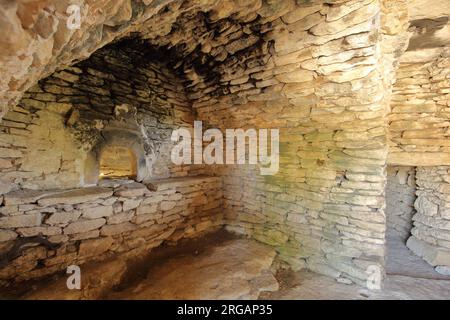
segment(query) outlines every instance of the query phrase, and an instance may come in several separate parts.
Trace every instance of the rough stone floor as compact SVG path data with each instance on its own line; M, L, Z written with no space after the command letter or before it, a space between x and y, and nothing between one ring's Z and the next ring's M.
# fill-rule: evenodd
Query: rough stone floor
M191 240L176 246L167 246L154 250L151 255L132 262L119 259L83 266L83 290L70 291L66 289L66 275L57 276L16 289L8 294L0 294L0 297L32 299L223 299L385 299L450 299L450 277L437 274L433 268L411 253L397 235L390 233L388 239L387 277L382 291L371 291L356 285L349 285L338 283L333 279L307 271L294 272L285 270L278 271L274 277L274 265L275 251L271 248L250 240L237 238L223 231L197 240Z
M305 271L295 272L281 271L276 275L281 287L277 292L261 294L260 298L267 299L349 299L377 300L382 299L450 299L450 276L443 276L438 273L429 265L410 251L395 231L390 231L387 236L388 252L386 269L387 274L382 291L372 291L356 285L349 285L338 283L334 279L311 272Z

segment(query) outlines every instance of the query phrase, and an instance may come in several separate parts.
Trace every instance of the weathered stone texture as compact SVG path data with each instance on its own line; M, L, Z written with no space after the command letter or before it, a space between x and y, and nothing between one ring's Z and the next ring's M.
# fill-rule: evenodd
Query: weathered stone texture
M139 136L147 177L172 178L151 183L151 193L131 186L109 186L115 195L84 203L62 202L75 208L62 211L54 195L36 200L37 204L55 206L56 212L44 213L43 222L62 229L72 243L77 239L114 238L110 251L130 252L137 247L156 245L168 238L175 241L182 236L193 236L221 225L275 247L280 259L296 269L306 268L335 277L340 281L365 283L367 266L384 266L386 161L388 156L388 128L386 118L397 59L406 47L407 14L404 0L324 1L189 1L143 2L123 0L91 3L77 32L67 30L58 14L66 3L62 0L49 15L54 23L34 29L34 18L16 14L19 6L9 3L5 21L17 41L8 51L24 50L21 61L6 53L0 53L0 61L9 66L0 81L0 104L9 107L0 134L2 153L0 195L22 187L39 189L76 187L86 183L86 149L95 161L103 139L117 128ZM225 128L276 128L280 130L280 168L274 176L260 176L258 166L242 165L212 166L171 166L168 157L171 145L167 142L173 129L191 126L194 115L208 127ZM90 58L31 85L56 69L89 56ZM221 178L179 178L203 173L213 174ZM57 151L49 161L45 156L54 145ZM102 49L97 48L124 36L128 37ZM30 42L30 32L43 34ZM43 38L53 50L45 51ZM53 142L49 137L49 131L57 135ZM5 211L18 212L9 207Z
M61 270L73 263L83 263L94 257L98 260L114 254L125 253L129 255L158 246L163 240L176 241L186 237L190 238L219 228L223 223L221 208L222 204L222 186L221 179L216 177L199 176L194 178L178 178L175 186L170 184L170 179L152 182L152 186L161 185L164 191L150 191L145 185L136 183L127 183L111 188L86 188L68 191L53 191L53 195L38 199L35 191L29 190L30 195L26 196L26 189L20 192L21 205L14 214L0 217L0 241L2 245L0 254L6 253L15 239L35 236L47 237L49 241L62 245L54 254L41 245L39 250L44 250L38 255L18 257L0 270L0 280L12 279L21 280L38 277ZM137 207L127 211L122 204L131 201L137 202ZM6 199L19 199L17 191L6 195ZM36 268L38 261L45 264L47 268ZM206 199L201 203L196 199ZM113 210L113 206L121 209ZM113 194L122 196L116 198ZM169 209L166 203L171 204Z
M388 228L392 228L398 232L405 241L410 236L412 227L412 218L415 213L414 204L416 197L415 193L416 189L415 172L415 167L405 167L389 166L387 170L386 199L386 212Z
M390 148L389 163L400 165L427 166L450 165L450 156L448 134L449 127L448 116L448 109L450 101L449 93L450 89L449 77L450 73L450 52L448 48L440 51L440 55L428 61L415 63L406 61L402 62L397 73L397 81L394 86L391 107L391 112L388 117L390 134Z
M417 172L416 177L418 190L417 191L417 199L415 203L415 208L417 212L413 217L414 227L412 230L412 236L408 239L407 246L418 255L422 257L433 266L450 267L450 207L449 203L450 195L450 166L439 166L437 167L417 167Z

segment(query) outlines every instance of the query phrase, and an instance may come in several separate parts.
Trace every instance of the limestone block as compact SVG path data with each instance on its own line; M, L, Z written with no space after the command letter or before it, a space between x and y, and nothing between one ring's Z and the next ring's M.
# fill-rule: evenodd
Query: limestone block
M142 200L143 199L127 199L125 200L124 200L122 205L123 207L123 211L125 211L125 212L136 208L141 204Z
M416 254L421 257L426 261L433 266L450 266L450 250L435 246L429 244L421 240L420 240L413 236L411 236L407 242L407 247L413 251Z
M15 205L20 204L33 203L40 199L40 198L51 195L55 192L49 191L45 191L29 190L23 189L25 190L20 190L11 192L7 194L5 194L4 199L5 204L8 205Z
M114 241L112 237L105 237L103 238L86 240L81 242L78 253L80 257L98 256L99 255L109 250L110 250L111 247Z
M66 227L64 229L64 234L71 235L71 234L82 233L100 228L102 226L107 222L104 218L98 218L100 219L88 220L81 220L71 223Z
M174 201L163 201L162 203L161 201L160 207L162 211L166 211L170 210L176 206L176 202Z
M4 217L0 217L0 228L10 228L31 227L35 227L40 225L41 223L42 216L39 212L34 214L27 214L11 216Z
M53 213L50 217L46 219L45 223L47 224L54 225L65 224L76 221L81 216L82 212L79 210L68 211L70 212L61 211Z
M97 206L93 207L90 207L82 210L82 217L88 219L95 219L104 217L108 217L112 215L113 215L113 207L111 206Z
M154 205L143 205L138 207L136 211L136 214L139 215L147 214L156 213L158 209L158 207L155 203Z
M115 189L114 194L115 196L124 197L137 197L142 196L148 192L148 190L146 186L142 184L135 182L131 183L130 183L120 186L119 188Z
M58 227L44 226L40 226L42 227L19 228L15 231L17 232L23 237L30 237L39 235L50 236L58 235L62 234L62 229Z
M107 223L110 224L119 224L127 221L131 221L135 213L133 210L131 210L127 212L118 213L120 214L115 214L107 218Z
M443 275L445 275L450 276L450 266L436 266L435 269L435 271Z
M110 225L106 225L101 228L101 235L104 236L113 236L118 234L127 233L136 229L138 227L137 226L129 222L123 222L125 223Z
M304 82L313 81L315 73L311 71L298 69L298 70L283 74L276 75L276 79L281 82L286 83L299 83Z
M97 230L93 230L82 233L78 233L70 236L70 240L74 241L92 239L101 237L100 236L100 230L96 229ZM66 241L68 241L67 239Z
M11 230L5 229L0 229L0 242L4 242L13 240L17 238L18 237L17 233Z
M44 197L38 200L38 204L42 206L48 206L58 204L75 204L95 201L96 200L112 196L113 192L111 189L95 187L85 188L72 190L54 194L53 195Z
M320 5L316 5L305 7L299 7L290 12L283 16L282 15L282 20L286 23L290 24L304 18L305 17L310 15L321 10L322 9L322 5L318 4Z

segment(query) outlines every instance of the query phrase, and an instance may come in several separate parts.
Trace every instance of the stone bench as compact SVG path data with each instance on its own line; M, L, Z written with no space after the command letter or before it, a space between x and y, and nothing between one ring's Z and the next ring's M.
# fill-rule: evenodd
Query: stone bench
M139 250L148 250L167 240L173 242L185 237L195 237L210 230L215 230L223 225L221 177L196 176L179 178L154 180L144 184L131 181L106 181L98 186L64 190L51 190L39 191L26 189L7 193L0 207L0 244L30 237L42 237L53 243L68 244L57 251L56 256L48 255L42 246L34 246L26 250L27 260L20 257L4 268L0 270L0 281L13 278L28 279L37 277L62 269L68 264L84 262L94 257ZM38 260L43 264L52 268L39 268ZM6 252L0 251L0 255Z

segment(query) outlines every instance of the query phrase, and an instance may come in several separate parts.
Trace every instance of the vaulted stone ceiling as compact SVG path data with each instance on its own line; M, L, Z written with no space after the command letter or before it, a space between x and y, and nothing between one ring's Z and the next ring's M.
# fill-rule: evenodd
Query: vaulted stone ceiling
M184 38L183 50L186 54L195 49L198 44L206 41L214 36L214 30L208 33L203 33L201 16L208 15L207 24L230 17L235 21L250 22L258 16L268 17L267 22L280 16L293 8L295 1L272 2L263 6L261 0L244 1L198 0L175 1L171 0L156 1L146 0L113 0L90 0L68 1L35 0L37 1L3 1L0 5L0 25L4 35L0 40L0 71L3 76L0 82L0 117L5 113L8 107L16 104L20 98L21 94L40 79L49 75L57 69L61 69L78 61L85 59L101 47L117 39L138 33L145 39L152 39L158 45L176 46ZM79 29L69 29L67 23L70 16L66 13L70 4L77 4L81 9L81 25ZM286 10L274 10L273 6L284 6ZM272 12L277 12L277 17L270 16ZM172 31L173 36L165 38ZM195 26L196 33L191 33Z

